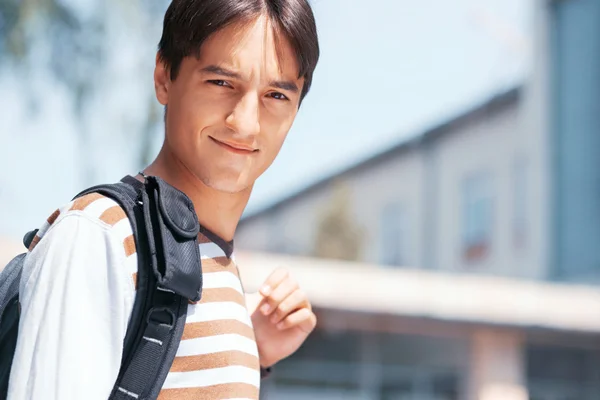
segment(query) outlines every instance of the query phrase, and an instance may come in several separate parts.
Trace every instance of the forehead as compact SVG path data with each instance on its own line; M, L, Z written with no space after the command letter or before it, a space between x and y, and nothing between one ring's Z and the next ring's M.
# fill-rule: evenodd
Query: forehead
M232 23L210 36L202 45L199 59L202 64L208 64L225 65L238 71L242 74L248 74L254 77L266 77L270 78L281 77L294 80L298 79L299 70L296 56L288 39L277 31L271 22L267 17L261 16L249 21Z

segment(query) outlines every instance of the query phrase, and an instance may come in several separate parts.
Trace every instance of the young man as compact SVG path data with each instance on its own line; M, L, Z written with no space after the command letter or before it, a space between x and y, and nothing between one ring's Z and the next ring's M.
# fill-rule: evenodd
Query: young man
M174 0L166 13L154 77L157 100L166 107L164 144L157 158L143 173L159 177L191 198L202 228L199 237L204 286L201 302L189 306L185 329L176 357L158 398L163 399L258 399L261 367L269 367L296 351L315 327L316 320L307 297L285 270L275 270L258 293L244 295L232 254L234 233L256 179L268 168L278 153L309 88L319 52L314 16L306 0ZM131 226L122 209L113 200L96 194L77 199L56 211L40 229L25 263L20 289L21 315L19 336L9 384L9 399L107 399L119 372L125 334L135 296L136 253Z

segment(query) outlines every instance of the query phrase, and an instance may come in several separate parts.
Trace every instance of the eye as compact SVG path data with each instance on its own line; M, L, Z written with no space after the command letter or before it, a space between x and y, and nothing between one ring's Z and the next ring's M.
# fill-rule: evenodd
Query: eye
M271 92L273 93L269 93L269 97L279 100L290 100L285 95L279 92Z
M223 80L209 80L206 82L208 82L214 85L218 86L227 87L231 87L231 85L227 82Z

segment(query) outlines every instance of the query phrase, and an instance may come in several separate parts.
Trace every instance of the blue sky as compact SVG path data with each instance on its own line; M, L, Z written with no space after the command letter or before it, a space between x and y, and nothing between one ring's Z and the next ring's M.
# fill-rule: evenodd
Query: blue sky
M320 36L321 57L310 93L303 104L296 121L280 154L271 168L257 183L248 208L250 212L267 205L292 192L451 117L524 79L529 68L527 43L531 24L531 0L381 0L377 2L351 2L347 0L312 0ZM99 178L114 180L131 171L131 163L126 161L131 149L127 131L152 85L153 52L158 39L136 38L117 29L111 67L104 76L94 77L111 90L99 95L95 101L89 126L93 133L92 152L86 155L77 154L76 133L78 129L71 116L66 92L52 82L45 71L27 72L27 84L35 85L37 96L28 100L21 95L23 85L14 79L21 71L0 71L0 82L6 95L0 97L0 141L0 214L0 234L20 237L22 232L44 220L57 206L66 202L79 190L77 166L80 157L92 156L100 168ZM36 105L37 114L31 115L31 103ZM110 71L120 71L120 76L112 76ZM136 24L127 20L123 26Z
M403 0L355 3L351 6L347 0L317 0L313 2L319 30L322 55L314 79L314 84L279 156L269 171L258 181L248 211L262 207L322 176L344 168L390 145L420 132L424 129L448 119L499 91L504 90L523 79L528 69L528 50L520 47L520 41L527 42L530 28L530 2L526 0L422 0L418 2Z

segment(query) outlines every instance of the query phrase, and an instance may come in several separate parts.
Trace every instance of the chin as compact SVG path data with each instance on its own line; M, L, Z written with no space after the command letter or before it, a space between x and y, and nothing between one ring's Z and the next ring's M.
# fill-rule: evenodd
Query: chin
M248 189L252 186L252 183L242 181L236 177L235 178L231 177L227 178L223 177L218 178L214 177L204 177L201 179L206 186L218 191L233 194L242 192Z

